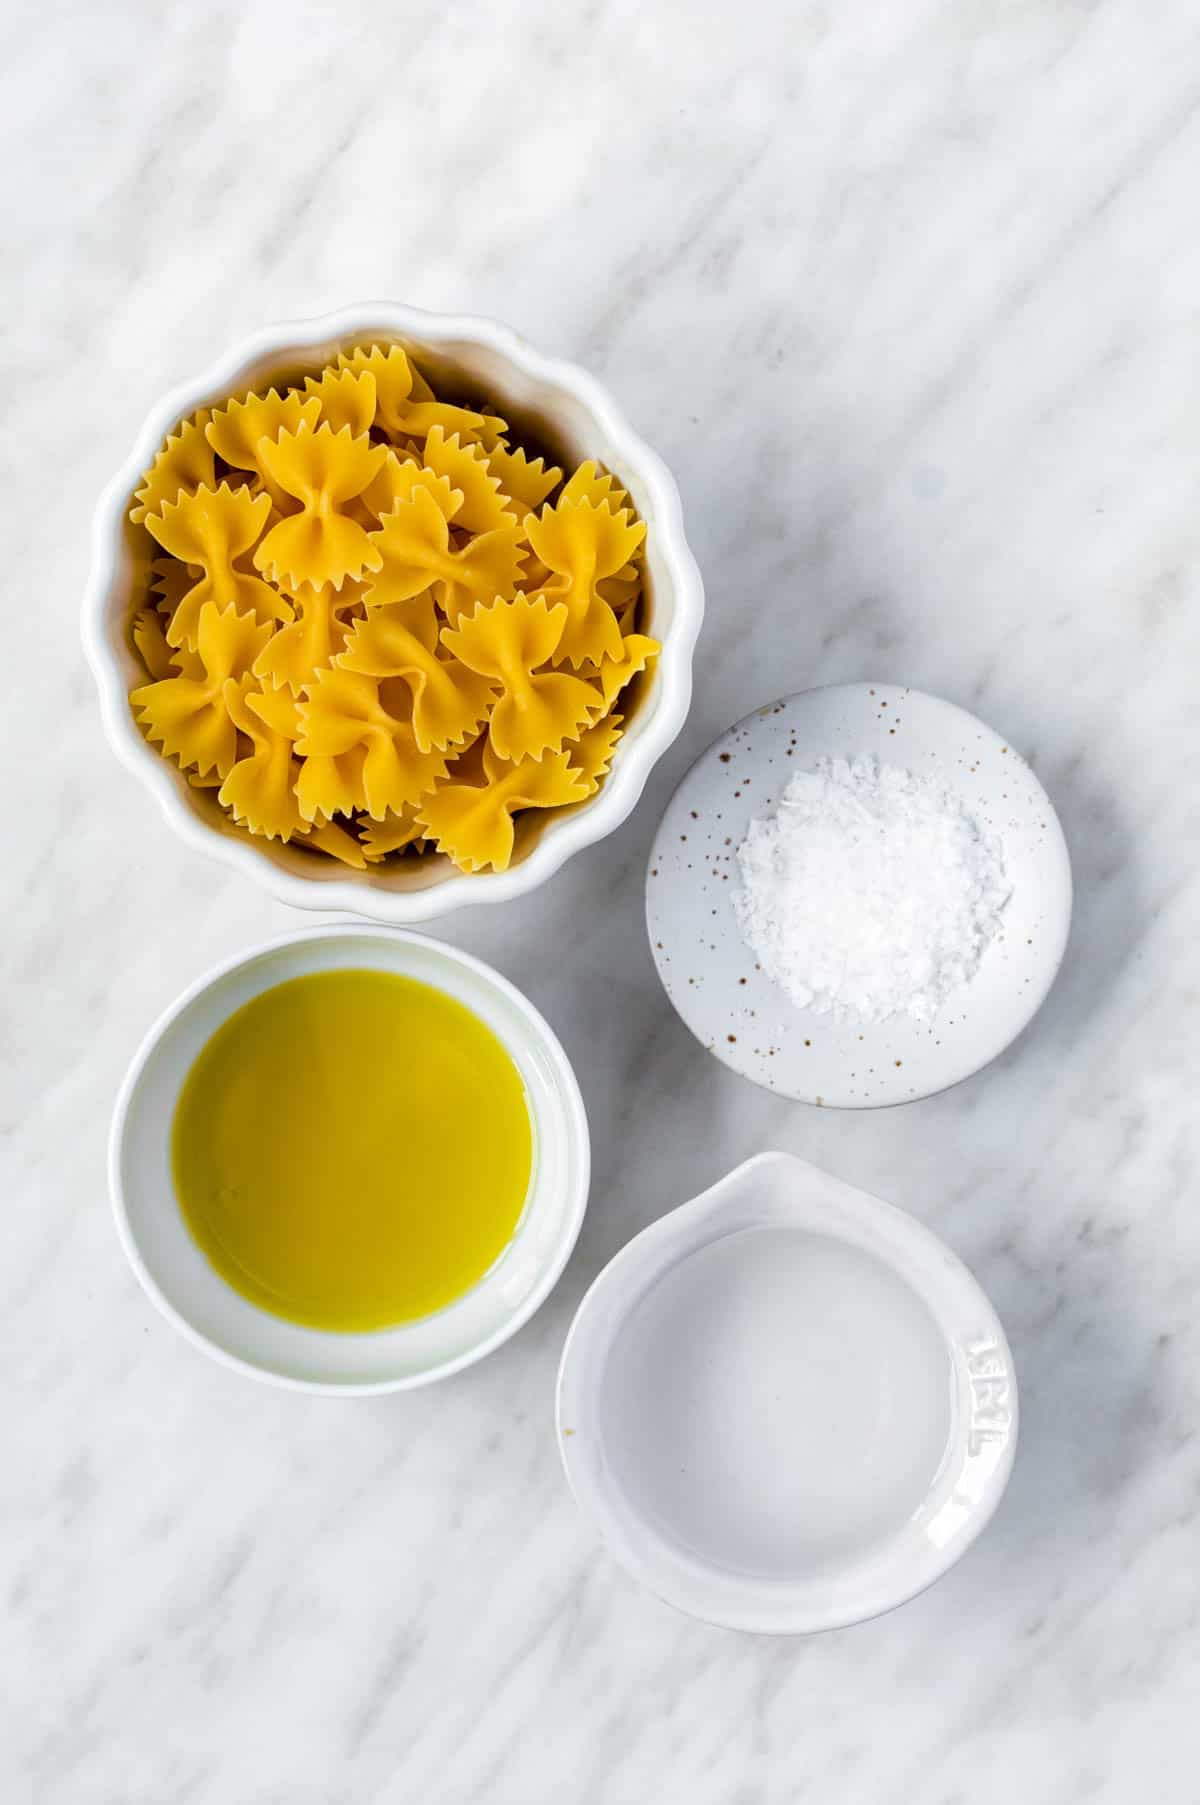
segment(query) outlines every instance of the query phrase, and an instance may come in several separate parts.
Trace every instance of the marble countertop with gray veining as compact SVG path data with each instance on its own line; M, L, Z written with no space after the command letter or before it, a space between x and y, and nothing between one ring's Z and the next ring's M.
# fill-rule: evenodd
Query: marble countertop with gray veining
M12 0L1 67L6 314L0 406L5 513L3 1245L0 1261L0 1794L7 1805L643 1805L1191 1805L1200 1786L1200 1215L1198 1155L1200 744L1200 31L1187 2L941 0L554 4L69 4ZM596 1176L580 1248L548 1305L501 1354L427 1392L361 1403L304 1398L253 1385L206 1361L153 1314L122 1259L105 1201L104 1140L117 1081L149 1019L210 963L296 923L286 909L179 844L104 744L76 630L93 502L157 394L258 324L374 295L495 315L596 371L676 471L710 600L691 719L630 821L515 910L464 911L441 928L523 985L566 1041L591 1112ZM943 1583L883 1621L805 1642L746 1638L687 1621L633 1586L594 1541L565 1492L552 1431L552 1380L568 1321L591 1277L636 1230L761 1147L789 1148L916 1213L969 1262L1005 1318L1022 1378L1023 1434L1011 1490L988 1533ZM657 985L640 913L644 861L659 813L688 761L727 722L781 691L864 676L915 684L973 708L1030 758L1061 811L1078 883L1074 934L1062 975L1039 1019L995 1066L943 1097L875 1115L813 1111L748 1087L694 1044Z

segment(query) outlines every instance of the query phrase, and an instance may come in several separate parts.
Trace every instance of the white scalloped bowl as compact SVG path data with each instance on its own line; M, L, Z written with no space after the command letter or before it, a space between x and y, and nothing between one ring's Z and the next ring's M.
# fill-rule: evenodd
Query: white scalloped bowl
M529 892L557 871L571 854L611 833L634 809L652 768L681 730L690 702L693 653L705 606L700 575L684 535L678 489L663 461L637 436L601 385L577 365L541 356L507 327L482 319L434 314L392 303L364 303L316 319L270 326L237 343L212 369L165 395L146 420L128 457L103 493L96 511L92 570L83 606L83 639L98 686L106 735L120 760L141 779L183 841L243 872L292 906L345 911L390 924L413 925L469 903L502 902ZM358 873L288 844L251 840L228 819L209 791L198 790L146 741L132 715L127 695L144 676L127 638L131 603L148 587L149 559L158 551L147 533L126 518L132 493L167 433L185 416L266 380L292 379L320 368L341 350L366 341L401 344L449 391L480 393L504 408L514 424L576 463L593 457L617 474L647 525L645 615L639 625L662 641L662 655L636 690L609 775L596 796L570 810L519 817L513 863L504 873L461 874L442 856Z

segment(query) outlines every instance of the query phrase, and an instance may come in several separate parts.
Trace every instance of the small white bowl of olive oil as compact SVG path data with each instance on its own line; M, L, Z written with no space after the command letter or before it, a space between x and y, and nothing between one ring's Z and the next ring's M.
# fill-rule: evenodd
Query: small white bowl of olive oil
M424 935L362 926L328 926L287 937L223 965L192 986L151 1028L131 1065L117 1102L110 1145L110 1184L118 1232L135 1274L158 1309L191 1341L228 1366L283 1387L364 1395L411 1388L459 1371L503 1344L535 1312L562 1272L581 1227L591 1170L587 1122L577 1082L556 1035L522 994L482 961Z

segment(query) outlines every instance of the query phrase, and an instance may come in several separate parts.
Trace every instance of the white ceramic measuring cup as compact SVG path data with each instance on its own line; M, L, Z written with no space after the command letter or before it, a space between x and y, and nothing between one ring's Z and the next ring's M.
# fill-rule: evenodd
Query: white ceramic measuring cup
M910 1216L785 1153L764 1153L645 1230L619 1253L589 1289L563 1352L558 1391L559 1446L575 1499L625 1568L664 1600L695 1616L740 1630L799 1634L845 1625L878 1615L919 1593L958 1560L994 1512L1010 1475L1017 1432L1017 1395L1011 1355L998 1317L969 1271L933 1234Z

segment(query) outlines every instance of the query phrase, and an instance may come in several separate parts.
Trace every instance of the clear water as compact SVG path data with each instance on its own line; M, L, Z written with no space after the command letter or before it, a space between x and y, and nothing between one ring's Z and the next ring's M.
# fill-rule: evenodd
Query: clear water
M882 1262L845 1242L806 1231L767 1227L737 1232L698 1250L664 1275L631 1313L609 1357L600 1403L605 1458L635 1509L669 1540L728 1570L765 1575L800 1575L868 1553L915 1514L938 1473L950 1438L953 1408L952 1371L948 1346L922 1300Z

